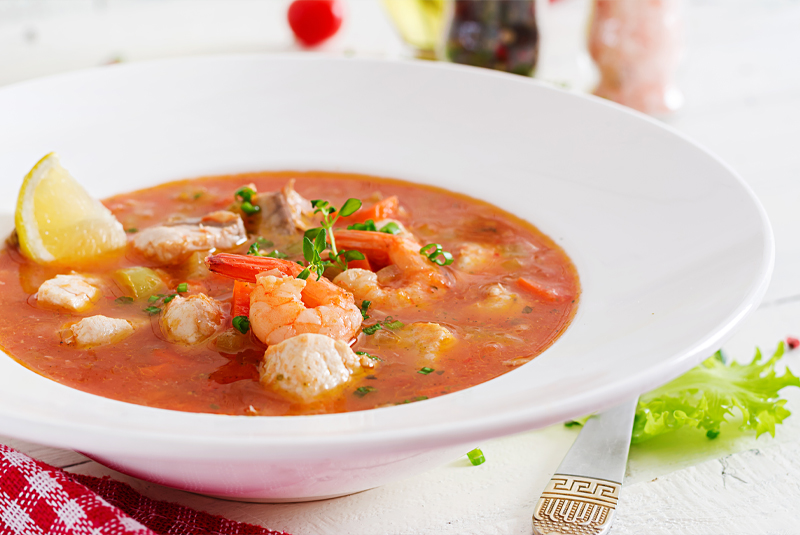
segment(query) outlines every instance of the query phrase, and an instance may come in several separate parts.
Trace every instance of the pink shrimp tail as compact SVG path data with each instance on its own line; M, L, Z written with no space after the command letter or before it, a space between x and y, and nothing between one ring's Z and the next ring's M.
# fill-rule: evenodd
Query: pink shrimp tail
M304 269L297 263L282 259L222 253L206 257L205 261L210 271L238 280L255 283L257 274L270 270L276 269L288 276L295 277Z

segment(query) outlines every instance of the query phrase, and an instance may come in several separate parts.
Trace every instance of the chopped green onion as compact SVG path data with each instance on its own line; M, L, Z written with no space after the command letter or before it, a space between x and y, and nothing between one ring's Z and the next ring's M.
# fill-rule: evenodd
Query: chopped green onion
M436 370L433 369L428 367L424 367L420 369L417 373L427 375Z
M168 296L163 299L163 303L166 304L173 300L176 296L177 298L177 294L173 294Z
M149 306L145 308L142 310L146 312L150 315L154 315L157 314L161 312L161 308L154 306Z
M371 317L367 314L368 309L371 305L371 301L367 300L363 300L360 307L361 315L362 313L363 320L367 320Z
M251 204L249 201L245 201L241 204L241 208L244 213L248 215L252 215L260 212L260 206Z
M122 296L115 299L115 303L120 304L131 304L135 301L133 297L126 296Z
M248 316L241 315L243 316L237 316L232 319L232 326L237 330L243 334L246 334L250 328L250 324Z
M243 201L248 203L252 201L252 197L257 193L251 188L246 186L238 189L234 194L235 198L241 199Z
M181 283L177 286L176 291L179 293L184 293L188 291L188 284L186 283Z
M193 199L196 200L200 199L203 195L203 192L197 192L193 195Z
M138 232L138 228L129 228L124 231L127 233L134 233Z
M398 320L394 320L392 316L388 316L382 323L383 326L391 330L396 330L404 327L404 323Z
M528 314L532 312L533 310L533 308L529 306L527 306L523 308L522 313L524 314Z
M354 392L355 395L359 397L363 397L367 394L376 390L376 388L371 386L364 386L357 388Z
M379 232L387 233L389 234L396 235L400 233L401 229L397 223L391 221L379 229Z
M467 456L472 465L477 466L484 463L486 460L482 451L478 448L477 448L467 453Z
M152 302L150 303L157 301L160 297L157 295L152 295L148 298L148 302Z
M367 352L361 351L355 351L355 354L361 356L365 356L373 360L380 361L382 361L382 359Z
M454 260L453 256L448 252L444 251L441 244L436 243L432 243L422 247L419 251L421 255L425 256L432 262L440 266L443 266L452 264Z
M370 326L364 327L362 329L363 332L368 335L372 335L376 332L382 328L380 323L377 323Z

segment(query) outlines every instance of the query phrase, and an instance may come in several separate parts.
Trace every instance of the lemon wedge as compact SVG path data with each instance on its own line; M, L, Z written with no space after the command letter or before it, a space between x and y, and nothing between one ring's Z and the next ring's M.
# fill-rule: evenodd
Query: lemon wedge
M55 153L50 153L41 159L24 178L19 194L15 215L15 224L19 244L22 254L38 263L79 264L126 247L127 239L123 227L106 207L91 197L81 185L64 169Z

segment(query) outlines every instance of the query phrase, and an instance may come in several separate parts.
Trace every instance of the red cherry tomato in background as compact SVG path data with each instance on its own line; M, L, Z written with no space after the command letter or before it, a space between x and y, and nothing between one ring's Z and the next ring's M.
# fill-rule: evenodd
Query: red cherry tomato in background
M294 0L291 4L288 11L288 22L297 39L306 46L314 46L333 36L341 26L342 22L343 7L340 0Z

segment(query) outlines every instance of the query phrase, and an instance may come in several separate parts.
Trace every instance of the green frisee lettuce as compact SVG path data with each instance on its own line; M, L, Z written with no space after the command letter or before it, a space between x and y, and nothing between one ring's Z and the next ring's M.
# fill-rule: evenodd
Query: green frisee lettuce
M772 357L766 360L758 349L751 363L744 365L733 362L727 366L719 352L680 377L640 397L636 412L632 439L632 443L639 443L668 432L687 426L705 430L708 438L716 438L720 431L721 424L739 408L743 418L740 430L754 430L757 437L765 433L774 436L776 426L791 414L784 406L787 400L779 399L779 391L786 386L800 386L800 380L787 369L783 375L776 375L775 366L784 353L784 345L781 341Z

